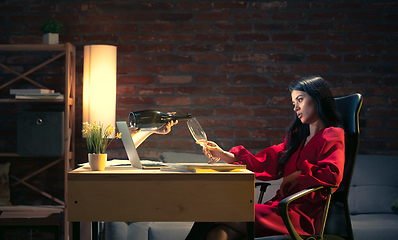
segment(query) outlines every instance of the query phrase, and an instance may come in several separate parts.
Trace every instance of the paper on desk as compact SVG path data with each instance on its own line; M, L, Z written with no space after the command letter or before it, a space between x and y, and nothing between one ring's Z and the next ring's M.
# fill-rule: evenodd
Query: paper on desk
M114 159L112 160L108 160L106 163L106 167L115 166L131 166L131 165L130 161L126 159L127 160ZM90 168L89 162L84 163L78 164L80 166L84 168Z
M108 160L106 163L106 167L115 166L131 166L131 164L129 160L125 159L114 159L112 160ZM157 161L145 160L141 160L141 164L146 165L144 164L151 165L155 165L153 166L160 165L164 165L164 163ZM81 166L84 168L90 168L89 163L87 162L85 163L79 164L79 166Z
M167 168L161 168L160 171L164 171L168 172L166 171L173 172L192 172L192 170L187 169L187 166L186 165L176 164L167 164L171 167Z
M175 163L173 164L169 164L170 166L169 170L196 172L224 172L239 171L242 169L246 169L246 165L237 165L225 163L216 163L212 164L202 163Z

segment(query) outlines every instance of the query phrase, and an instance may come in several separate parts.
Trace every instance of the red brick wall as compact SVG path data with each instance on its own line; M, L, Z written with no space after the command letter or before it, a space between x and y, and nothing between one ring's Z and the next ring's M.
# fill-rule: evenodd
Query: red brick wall
M286 128L293 117L287 85L292 81L308 75L321 75L330 83L333 93L337 96L358 92L364 95L364 103L361 113L361 140L360 153L365 154L397 154L398 144L398 57L398 3L391 1L292 1L164 1L22 1L2 0L0 4L0 44L41 43L40 23L51 14L64 23L65 29L60 38L61 42L70 42L78 47L78 94L76 120L79 132L81 123L82 61L83 46L89 44L109 44L118 46L118 73L117 120L125 120L130 111L152 108L164 111L191 112L202 124L210 140L215 141L226 149L241 143L256 152L283 139ZM139 149L141 156L156 158L163 151L201 152L200 148L195 144L186 127L185 122L181 121L168 136L151 136ZM86 161L85 145L78 132L76 140L78 161ZM115 141L110 148L110 157L125 157L120 141Z

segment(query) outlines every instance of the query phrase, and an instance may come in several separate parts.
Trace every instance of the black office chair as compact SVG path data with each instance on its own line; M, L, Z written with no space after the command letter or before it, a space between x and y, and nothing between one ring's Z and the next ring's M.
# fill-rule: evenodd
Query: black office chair
M363 100L361 94L354 94L348 96L335 98L337 108L341 115L345 129L345 164L344 168L343 179L335 193L332 194L334 187L324 186L320 186L303 190L282 200L278 206L279 211L286 227L290 235L278 236L273 236L258 238L255 240L274 240L291 239L295 240L312 239L338 239L353 240L353 236L349 210L348 203L348 194L359 146L359 114ZM289 203L310 193L325 188L327 189L328 193L322 221L322 226L318 235L312 236L299 236L291 222L288 213L288 207ZM261 199L268 184L264 183L261 190L259 199ZM256 184L261 186L261 183Z

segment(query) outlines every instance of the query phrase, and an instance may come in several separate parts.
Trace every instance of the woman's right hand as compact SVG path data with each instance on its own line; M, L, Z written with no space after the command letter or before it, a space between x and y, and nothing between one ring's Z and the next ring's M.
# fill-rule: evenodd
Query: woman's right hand
M215 143L211 141L208 141L204 144L202 144L204 154L210 159L209 164L217 162L219 160L221 160L228 163L232 163L235 162L235 158L234 154L227 152L222 149Z

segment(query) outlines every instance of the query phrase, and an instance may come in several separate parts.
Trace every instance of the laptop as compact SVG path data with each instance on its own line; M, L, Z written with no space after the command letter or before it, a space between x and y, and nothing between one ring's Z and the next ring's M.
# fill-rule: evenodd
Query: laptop
M133 140L128 129L127 123L123 121L118 121L120 122L116 122L117 127L119 131L121 134L122 141L124 145L127 155L132 167L140 169L153 169L168 168L169 166L161 162L155 161L149 161L143 160L146 162L141 162Z

